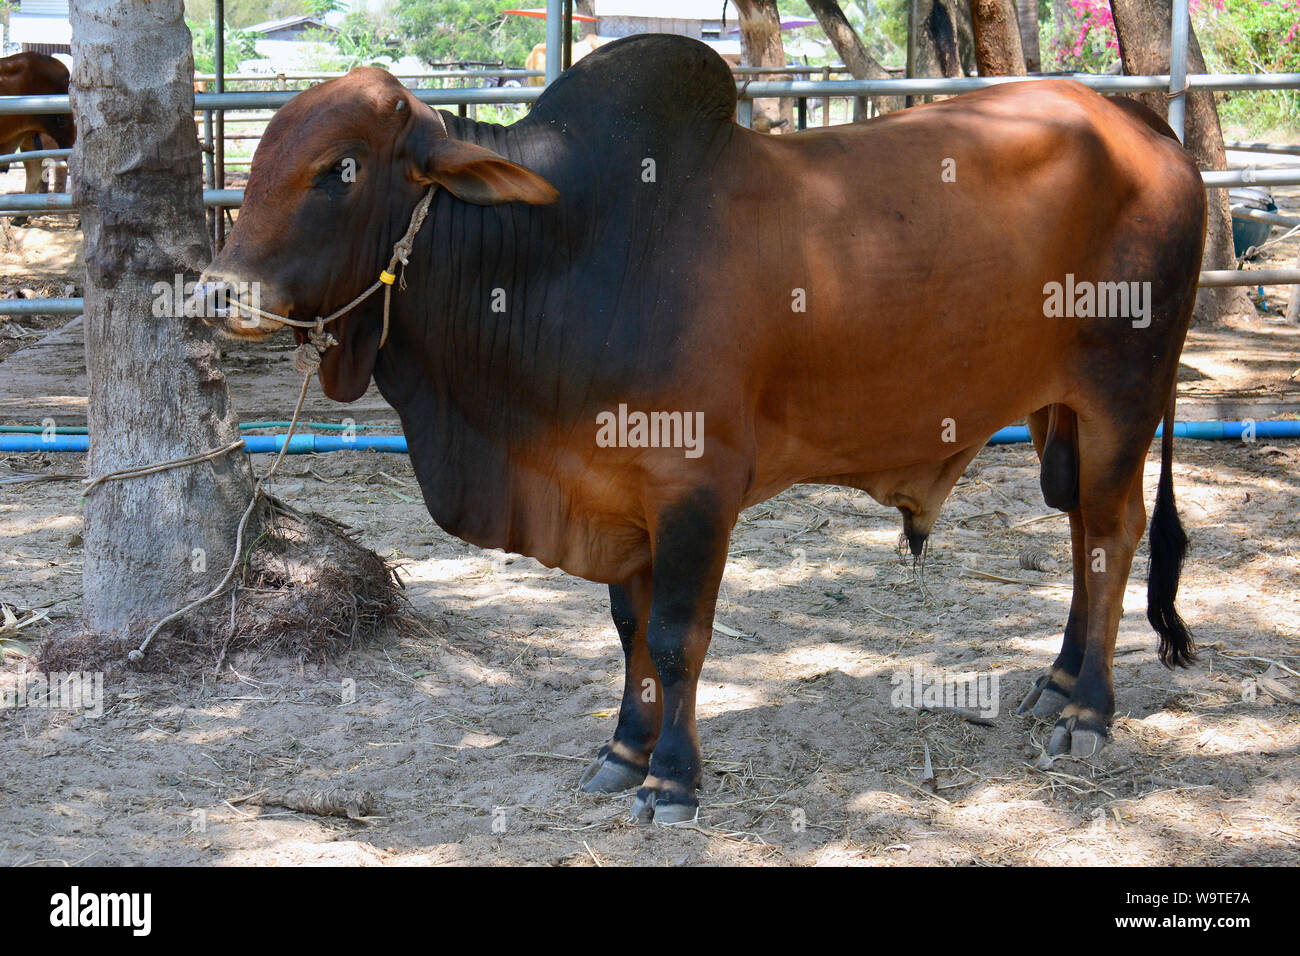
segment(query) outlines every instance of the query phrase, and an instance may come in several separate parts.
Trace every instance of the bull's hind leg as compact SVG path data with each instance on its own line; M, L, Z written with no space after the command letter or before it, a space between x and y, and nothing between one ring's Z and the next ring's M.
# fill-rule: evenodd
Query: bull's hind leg
M1150 437L1145 424L1136 424L1118 414L1080 424L1080 515L1082 526L1086 611L1082 658L1074 685L1053 732L1048 750L1051 755L1069 754L1078 757L1090 757L1099 752L1106 740L1114 708L1112 663L1125 592L1133 557L1147 520L1142 493L1142 472Z
M729 536L736 514L713 491L700 491L669 506L660 513L653 529L653 599L646 634L647 649L661 681L663 724L651 758L649 772L634 801L632 812L635 819L665 824L694 820L698 811L697 789L702 778L702 762L695 715L697 685L711 637L715 605L725 564Z
M1068 512L1071 535L1073 593L1060 652L1048 672L1040 676L1021 703L1017 714L1031 713L1039 717L1057 716L1067 703L1075 685L1084 658L1087 623L1087 582L1083 522L1078 503L1078 456L1076 418L1067 406L1055 405L1040 410L1029 417L1030 433L1042 464L1041 483L1046 504Z
M1077 509L1069 514L1072 544L1073 592L1059 654L1047 672L1039 677L1022 702L1017 714L1029 713L1041 717L1051 717L1060 713L1068 701L1076 683L1085 654L1088 612L1087 564L1085 558L1085 535L1081 513Z
M647 649L646 632L651 607L652 579L648 570L625 585L610 585L611 612L624 651L625 663L625 681L617 727L610 742L602 747L597 757L584 773L580 782L581 789L590 793L613 793L639 786L648 774L650 757L659 735L663 716L662 693L656 671Z

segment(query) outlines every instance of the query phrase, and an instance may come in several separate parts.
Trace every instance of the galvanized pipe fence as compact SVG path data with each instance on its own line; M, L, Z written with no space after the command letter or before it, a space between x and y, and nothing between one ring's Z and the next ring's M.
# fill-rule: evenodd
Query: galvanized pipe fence
M748 76L831 74L845 71L845 67L735 67L739 97L738 120L748 126L755 99L819 99L900 96L954 95L1003 84L1058 79L1062 75L822 80L749 80ZM1182 139L1187 90L1236 91L1300 89L1300 73L1260 74L1187 74L1188 0L1173 0L1171 73L1145 76L1070 74L1064 75L1100 93L1168 92L1170 98L1169 123ZM223 90L223 77L199 75L196 79L214 81L220 91L195 93L195 113L203 117L205 178L210 185L224 184L224 139L258 138L250 134L221 135L226 112L276 110L301 91L288 89L241 91ZM523 85L515 87L454 87L411 91L423 102L433 106L455 108L464 115L466 108L481 105L527 105L538 100L545 87ZM1300 167L1262 170L1250 165L1245 169L1201 172L1207 189L1252 185L1300 185ZM1300 295L1300 261L1295 269L1203 271L1201 286L1296 285L1293 296ZM40 193L0 195L0 216L74 212L71 195ZM548 84L558 76L560 57L550 56L545 71L511 70L441 70L396 75L400 79L546 78ZM69 98L65 95L0 96L0 114L70 113ZM0 315L80 314L81 298L42 299L3 300ZM243 193L241 189L204 188L203 203L213 212L214 238L220 244L223 230L222 209L239 207ZM276 82L325 79L337 73L226 75L225 80ZM1285 155L1300 155L1300 146L1229 142L1226 148ZM548 0L548 49L559 50L561 0ZM71 150L44 150L0 156L0 162L66 158ZM1270 217L1235 207L1238 217L1280 224L1294 222L1287 217ZM261 116L238 120L257 123Z

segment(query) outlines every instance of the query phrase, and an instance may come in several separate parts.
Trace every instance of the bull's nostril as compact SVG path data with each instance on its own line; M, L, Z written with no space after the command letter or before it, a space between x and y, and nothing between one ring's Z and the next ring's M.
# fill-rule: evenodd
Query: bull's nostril
M195 311L206 323L210 320L223 321L229 317L232 285L223 281L214 281L201 279L194 287Z

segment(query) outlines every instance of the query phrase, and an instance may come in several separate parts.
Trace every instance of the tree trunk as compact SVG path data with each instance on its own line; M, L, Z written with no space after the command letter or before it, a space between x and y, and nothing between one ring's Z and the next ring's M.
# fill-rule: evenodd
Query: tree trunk
M228 445L239 436L211 331L154 291L155 282L173 286L178 273L190 281L210 258L200 188L200 155L194 125L193 60L181 0L72 0L73 70L71 100L79 134L71 165L84 230L86 355L89 383L90 475L150 464ZM223 575L232 556L236 525L252 492L247 454L238 451L206 462L97 486L85 499L83 626L105 646L119 638L138 640L146 628L212 587Z
M974 52L974 43L973 24L968 0L945 0L945 5L955 25L959 54L963 69L963 75L972 76L977 74L978 68Z
M1172 10L1170 0L1112 0L1112 8L1121 51L1124 72L1131 75L1168 73L1170 66ZM1226 165L1226 156L1213 91L1198 90L1187 92L1185 145L1202 169L1223 169ZM1206 270L1235 269L1236 265L1227 190L1212 189L1208 191L1209 204L1207 238L1202 267ZM1243 287L1199 290L1195 316L1196 322L1215 322L1231 316L1254 319L1256 312ZM1168 98L1165 93L1131 94L1164 118L1168 116ZM1190 34L1188 73L1205 73L1206 65L1197 39L1194 32Z
M785 66L785 55L781 36L780 21L776 0L734 0L738 11L743 64L749 66ZM784 126L774 128L773 132L791 132L795 130L795 119L791 99L770 99L755 100L753 107L766 113L770 119L785 120ZM782 74L759 74L752 77L754 81L790 79Z
M842 61L856 80L887 79L891 76L868 52L854 29L845 16L837 0L808 0L809 5ZM884 114L902 108L904 104L902 97L888 97L870 97L878 113Z
M595 16L595 0L575 0L575 13L593 17ZM579 25L579 38L581 39L596 34L596 23L593 22L581 21Z
M965 75L960 55L957 30L951 8L958 5L948 0L929 0L929 12L927 17L925 34L930 44L941 75L948 78L957 78Z
M1017 19L1026 68L1029 73L1038 73L1042 70L1039 36L1039 0L1016 0Z
M907 77L960 77L965 75L959 49L958 23L953 15L953 8L962 4L941 0L908 0L908 45ZM947 96L928 95L907 97L908 106L947 98Z
M985 76L1002 75L1026 75L1025 62L1013 0L969 0L974 32L976 58L980 74Z

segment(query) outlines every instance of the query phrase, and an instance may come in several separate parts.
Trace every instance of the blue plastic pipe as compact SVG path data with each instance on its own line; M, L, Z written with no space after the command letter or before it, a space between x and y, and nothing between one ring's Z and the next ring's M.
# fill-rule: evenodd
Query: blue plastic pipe
M1300 438L1300 420L1260 421L1251 423L1239 421L1175 421L1174 432L1176 437L1203 440L1239 440L1247 430L1253 428L1254 437L1258 439L1273 439ZM1010 426L997 431L989 440L989 444L1005 444L1030 442L1030 434L1027 426ZM1155 432L1157 438L1164 433L1161 425Z
M289 442L288 454L307 454L332 452L344 450L372 450L380 452L407 453L405 436L357 436L351 439L336 435L295 434ZM47 438L38 434L0 434L0 452L87 452L89 447L89 435L52 435ZM244 440L247 451L251 453L277 453L285 441L285 435L245 435Z
M1300 420L1247 422L1237 421L1181 421L1175 423L1175 437L1201 440L1239 440L1248 429L1253 428L1255 439L1300 439ZM316 454L347 450L365 450L403 454L407 453L406 438L400 435L346 437L337 435L295 434L289 443L288 454ZM66 434L24 434L0 434L0 453L41 452L87 452L89 444L88 435ZM279 452L286 437L282 435L245 435L244 440L248 451L255 454ZM1009 444L1030 442L1030 435L1027 426L1011 426L994 433L988 444ZM1163 433L1159 427L1156 432L1157 438Z

